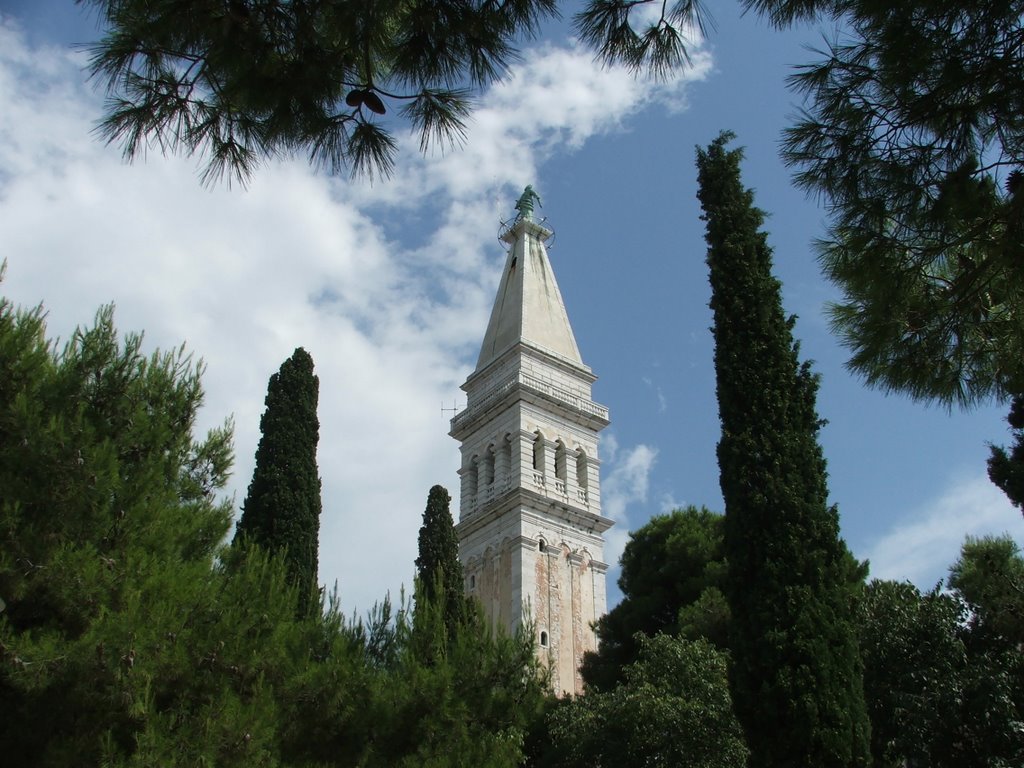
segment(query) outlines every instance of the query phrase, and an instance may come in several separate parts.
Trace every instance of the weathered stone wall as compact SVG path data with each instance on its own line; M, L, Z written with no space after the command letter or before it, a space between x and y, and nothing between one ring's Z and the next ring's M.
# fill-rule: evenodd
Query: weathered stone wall
M480 600L495 629L500 626L512 632L525 620L532 623L536 634L538 658L551 670L553 690L559 693L578 693L582 691L582 682L578 671L584 652L596 649L596 637L592 629L593 622L605 613L604 577L607 565L593 557L602 551L600 537L540 518L534 510L521 508L495 519L494 526L500 525L504 534L496 547L491 532L482 529L462 541L460 555L464 563L467 593Z

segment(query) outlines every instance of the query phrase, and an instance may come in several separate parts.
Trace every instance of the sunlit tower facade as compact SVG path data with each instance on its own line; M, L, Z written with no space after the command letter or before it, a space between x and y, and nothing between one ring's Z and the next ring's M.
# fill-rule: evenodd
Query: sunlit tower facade
M606 612L606 570L603 535L613 522L601 515L599 432L609 424L608 409L590 399L595 376L582 360L545 247L553 232L533 219L530 187L516 206L520 213L501 235L509 250L476 367L463 386L468 406L451 420L451 434L461 445L459 542L467 593L479 599L492 624L513 631L528 621L533 626L539 658L550 669L553 691L564 694L583 691L579 668L584 652L597 649L593 623Z

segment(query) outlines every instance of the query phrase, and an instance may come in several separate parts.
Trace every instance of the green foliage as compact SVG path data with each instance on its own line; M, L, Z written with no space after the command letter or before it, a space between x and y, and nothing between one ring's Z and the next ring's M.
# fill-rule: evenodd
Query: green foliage
M463 584L464 580L462 566L458 556L458 541L450 511L450 496L444 487L436 485L430 489L418 538L418 555L415 562L417 570L417 612L423 603L433 603L440 606L445 618L444 624L448 632L453 632L458 624L464 620L466 610Z
M662 633L694 639L704 637L723 650L727 645L728 607L721 590L724 584L725 564L722 549L722 517L705 509L692 506L655 517L631 534L620 561L622 570L618 583L623 595L622 601L598 621L595 628L600 642L598 653L588 652L584 657L582 672L588 687L607 692L621 681L624 668L638 659L637 632L649 637Z
M244 182L262 160L293 152L307 153L311 163L331 170L389 176L397 147L391 133L401 120L419 133L422 149L461 139L472 89L500 78L516 55L515 39L534 34L541 20L555 14L554 0L512 0L503 3L408 0L374 4L333 0L192 0L184 5L178 0L77 0L98 10L106 35L92 47L91 72L107 90L108 101L101 133L108 141L120 144L129 159L140 155L149 146L206 158L203 182L215 182L225 176Z
M746 765L747 752L738 722L733 714L728 687L725 655L703 640L691 641L659 634L651 639L640 635L638 659L625 668L624 681L607 692L591 692L566 702L551 713L548 720L555 752L545 764L555 766L676 766L680 768L740 768Z
M0 298L0 713L0 750L6 766L128 765L191 766L515 766L522 761L524 736L538 716L545 688L528 635L492 637L479 614L470 613L454 632L446 631L444 611L430 602L393 615L387 601L363 621L344 621L334 599L326 610L296 615L299 594L291 559L258 546L224 547L232 510L213 496L224 484L230 464L230 427L216 429L200 442L191 435L202 394L198 368L182 351L143 357L139 335L118 340L109 307L98 314L95 327L78 331L60 353L46 341L41 310L19 311Z
M143 357L139 335L117 340L110 307L100 311L93 328L78 330L60 353L46 342L41 310L19 311L0 299L0 561L0 710L0 740L7 765L173 764L266 765L276 730L275 704L267 694L292 633L292 599L279 571L265 560L249 559L230 577L214 565L214 555L230 524L230 506L213 501L213 493L223 487L230 462L230 427L215 430L199 443L190 436L201 399L200 371L182 351Z
M673 3L655 3L650 0L592 0L575 17L575 27L580 39L597 51L599 58L607 64L623 63L636 73L647 71L657 77L664 77L680 67L691 63L688 47L707 32L706 12L698 0L678 0ZM656 19L647 6L660 9Z
M950 728L952 748L945 763L953 768L973 768L978 765L987 768L1010 768L1024 764L1024 734L1021 729L1024 716L1024 657L1020 649L1004 647L992 647L984 651L971 651L967 666L960 678L961 707L956 719L945 724ZM973 639L969 635L966 642L971 643Z
M783 316L779 282L771 275L771 250L761 229L764 214L753 205L753 193L741 186L740 151L725 149L732 135L724 133L705 150L698 149L699 193L706 224L714 325L717 392L722 429L718 450L721 486L725 503L724 549L729 565L725 591L731 611L731 682L737 715L745 728L753 766L865 766L869 758L869 728L864 704L853 614L861 575L838 533L838 513L828 505L825 464L817 437L821 423L814 408L818 381L807 363L801 364L790 332L794 321Z
M290 577L298 588L300 613L310 613L319 606L318 570L319 520L321 509L320 484L316 463L319 423L317 417L318 380L313 374L313 360L304 349L298 348L270 379L265 403L266 410L261 419L261 437L256 454L256 464L234 540L254 543L285 556Z
M363 655L354 675L344 678L313 675L299 699L302 704L294 744L303 746L300 754L317 764L356 765L366 768L390 768L394 766L516 766L522 763L525 736L540 713L545 689L529 635L492 635L481 615L474 613L451 633L446 630L444 611L431 601L417 604L415 616L405 607L393 616L387 602L350 631Z
M863 604L860 639L865 669L865 692L872 723L872 752L875 766L884 768L916 764L933 768L1006 767L1020 765L1024 759L1024 736L1019 727L1024 718L1024 653L1019 637L1021 597L1018 581L1024 566L1016 547L1009 539L968 540L957 563L951 568L950 594L935 590L922 594L911 584L880 581L870 583Z
M963 603L954 596L941 593L938 588L922 595L913 584L874 580L868 585L861 610L860 643L864 664L864 690L871 722L872 759L876 768L894 768L908 761L927 766L947 765L958 733L962 682L961 675L967 664L967 653L958 629L965 616Z
M514 766L521 763L525 736L533 718L539 714L546 687L535 656L531 631L521 631L514 636L492 633L479 608L453 632L446 628L446 612L428 603L426 608L418 603L414 625L405 628L423 637L425 627L434 626L433 637L438 638L431 653L425 653L413 643L408 643L397 669L397 678L389 688L395 698L392 711L394 733L390 743L394 751L380 765L495 766Z
M1008 452L1004 447L991 446L988 462L988 474L991 481L1004 492L1013 504L1024 511L1024 397L1013 397L1007 419L1015 442Z
M547 687L534 651L532 629L523 628L514 636L493 632L478 602L464 597L462 566L458 558L458 542L450 510L450 497L446 489L437 484L430 489L418 540L415 614L399 613L395 646L399 650L381 688L388 693L380 716L391 719L391 733L368 764L387 766L518 766L524 759L526 739L540 717Z
M1024 558L1018 545L1008 536L995 537L968 538L963 545L960 558L950 569L949 587L958 593L971 609L971 623L973 636L1013 647L1024 647Z
M969 405L991 396L1005 398L1024 392L1024 322L1018 310L1024 300L1024 196L1022 192L1024 69L1024 1L986 0L969 3L939 3L928 0L888 3L850 0L809 5L841 14L842 37L791 79L808 103L807 110L786 134L784 155L797 168L796 183L827 201L832 223L819 251L825 274L841 288L845 298L832 309L834 326L853 354L849 365L873 385L950 405Z

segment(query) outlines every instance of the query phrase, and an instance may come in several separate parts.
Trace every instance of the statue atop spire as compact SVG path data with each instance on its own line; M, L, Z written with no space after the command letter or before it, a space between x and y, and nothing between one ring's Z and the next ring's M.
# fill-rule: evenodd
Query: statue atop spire
M541 200L538 194L534 190L532 185L527 185L517 202L515 208L518 212L516 220L524 220L533 221L534 202L541 207Z

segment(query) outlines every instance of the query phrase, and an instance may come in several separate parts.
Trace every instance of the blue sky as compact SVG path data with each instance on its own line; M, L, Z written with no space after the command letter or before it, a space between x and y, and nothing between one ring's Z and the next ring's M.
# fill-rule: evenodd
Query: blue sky
M601 449L605 509L618 523L608 537L611 560L621 551L627 531L674 505L692 503L722 509L715 455L718 431L703 228L695 195L694 149L729 128L746 148L745 178L764 210L787 311L800 315L795 334L823 377L818 402L832 499L839 507L844 535L857 557L870 558L874 575L931 585L943 577L965 535L1007 531L1024 542L1024 521L985 477L986 442L1008 440L1001 406L957 414L867 389L844 369L845 352L829 333L822 306L837 294L820 276L810 242L823 231L824 210L792 187L778 155L779 133L800 106L784 80L824 38L815 26L779 33L731 4L713 8L716 26L694 57L695 68L664 84L633 79L620 70L604 70L571 41L566 23L552 25L527 48L509 80L483 93L464 148L444 156L421 157L407 136L394 180L375 184L314 174L301 159L265 166L246 190L203 189L193 160L151 155L132 166L90 136L103 99L84 79L82 54L68 44L90 40L95 26L71 0L0 0L0 256L9 263L3 292L23 305L46 304L51 333L65 338L103 303L114 301L121 330L144 330L150 348L186 345L207 362L204 427L235 419L237 458L230 491L240 502L249 481L267 378L298 345L313 354L321 384L319 465L323 481L321 580L338 584L345 607L360 610L411 579L417 530L429 487L438 481L457 494L458 452L441 405L465 404L459 388L475 362L504 258L496 233L525 183L537 188L555 238L550 255L584 359L599 377L593 396L612 411Z

